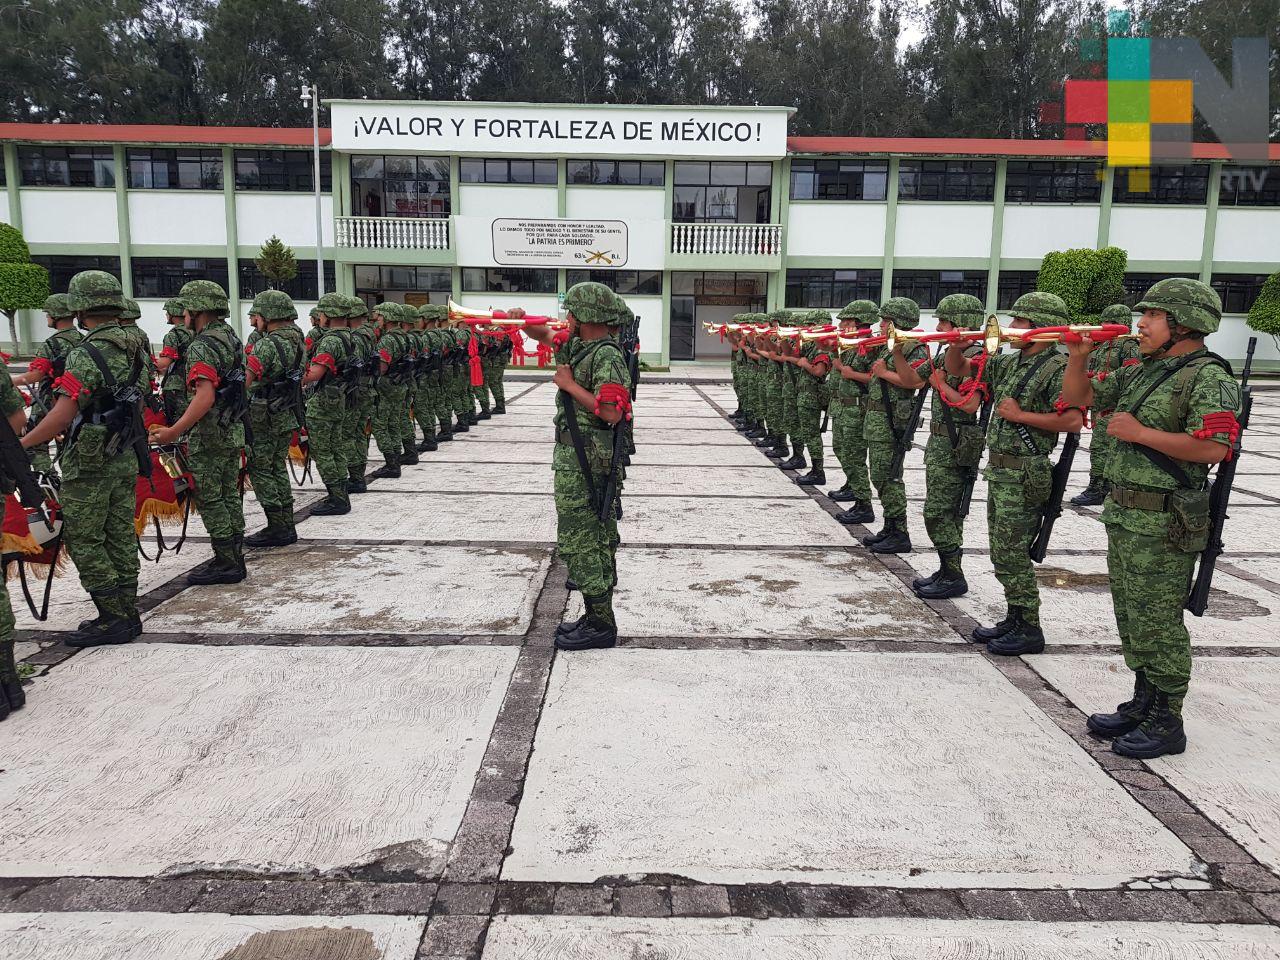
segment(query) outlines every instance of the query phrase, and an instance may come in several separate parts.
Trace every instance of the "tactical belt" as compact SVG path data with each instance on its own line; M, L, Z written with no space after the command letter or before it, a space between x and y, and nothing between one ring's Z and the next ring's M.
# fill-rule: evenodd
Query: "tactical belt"
M949 431L945 422L941 420L930 420L930 435L950 437ZM977 424L972 422L965 422L956 424L958 430L967 427L977 426Z
M868 412L887 412L885 406L881 400L875 398L867 397L865 406Z
M571 432L566 428L556 431L556 442L562 444L569 446L573 446L573 442ZM582 432L586 435L597 433L606 435L612 438L612 430L604 430L587 428Z
M991 451L988 460L988 465L995 468L1016 469L1021 469L1028 461L1028 459L1020 456Z
M1168 508L1168 493L1141 491L1113 485L1110 491L1110 499L1119 506L1127 508L1139 509L1158 512L1166 512Z
M834 396L832 401L842 406L859 407L863 405L863 397L850 397Z

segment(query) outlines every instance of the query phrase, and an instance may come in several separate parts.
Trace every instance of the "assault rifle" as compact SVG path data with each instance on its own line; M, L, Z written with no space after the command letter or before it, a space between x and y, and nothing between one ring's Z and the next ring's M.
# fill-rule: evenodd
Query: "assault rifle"
M612 452L610 470L597 508L599 518L602 522L608 520L615 507L619 469L630 464L630 454L634 451L632 423L624 419L613 427L612 438ZM633 401L637 392L639 373L638 349L639 345L638 333L639 317L634 315L632 319L619 330L618 341L627 365L630 382L630 391ZM617 504L617 516L621 518L621 506Z
M1050 494L1042 509L1038 533L1029 550L1030 557L1034 563L1040 563L1045 559L1054 524L1063 511L1062 502L1069 480L1071 467L1079 445L1079 434L1075 432L1068 432L1064 439L1062 451L1057 462L1052 469ZM1026 430L1025 424L1016 424L1015 429L1021 437ZM1023 441L1028 442L1030 437L1029 431Z
M1202 617L1207 607L1212 580L1218 559L1224 551L1223 534L1231 492L1242 446L1241 439L1250 419L1252 403L1252 393L1249 383L1252 362L1257 342L1257 337L1250 337L1248 344L1246 358L1241 377L1241 392L1239 424L1240 433L1232 444L1230 457L1218 465L1215 478L1209 490L1209 529L1207 545L1200 554L1199 567L1185 606L1193 615Z
M889 476L895 478L899 477L903 471L906 455L913 447L915 435L919 427L922 418L923 408L931 388L927 385L919 389L913 403L911 416L901 436L897 439L895 453L889 469ZM893 415L891 407L886 412L891 424Z
M5 487L12 487L17 493L22 506L36 511L50 531L55 528L47 509L45 492L33 470L28 456L7 418L0 416L0 483Z
M979 473L979 465L977 464L964 470L964 479L957 506L957 516L961 519L966 518L969 514L976 481ZM994 405L992 399L988 398L983 404L980 411L978 424L981 434L985 437Z

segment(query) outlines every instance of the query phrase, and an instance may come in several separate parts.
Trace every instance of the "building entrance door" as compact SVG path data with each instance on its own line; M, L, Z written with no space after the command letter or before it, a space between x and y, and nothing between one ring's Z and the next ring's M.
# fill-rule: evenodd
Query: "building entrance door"
M762 272L674 271L671 275L672 290L669 345L671 360L723 360L729 356L730 345L716 334L707 333L701 324L730 322L737 313L764 312L766 308L767 274Z

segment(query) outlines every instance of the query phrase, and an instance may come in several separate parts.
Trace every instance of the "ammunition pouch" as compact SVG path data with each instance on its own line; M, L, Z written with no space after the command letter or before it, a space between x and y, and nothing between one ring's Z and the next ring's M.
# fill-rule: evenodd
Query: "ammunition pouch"
M231 370L215 389L214 410L216 424L221 428L226 429L238 422L242 422L248 409L244 369L238 366Z
M1141 491L1122 487L1113 487L1109 494L1114 504L1127 508L1169 513L1168 540L1170 546L1179 552L1198 553L1207 547L1211 520L1209 494L1207 490L1181 488L1166 492Z

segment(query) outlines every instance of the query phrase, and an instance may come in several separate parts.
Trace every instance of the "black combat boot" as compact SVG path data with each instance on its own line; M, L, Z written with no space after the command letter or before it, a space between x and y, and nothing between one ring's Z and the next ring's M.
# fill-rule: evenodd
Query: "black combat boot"
M937 575L930 581L915 589L916 595L922 599L947 599L962 596L968 592L968 586L961 565L962 551L958 549L951 552L939 552L942 566Z
M862 545L869 547L889 536L893 532L892 525L892 521L886 518L884 526L879 532L861 538Z
M438 439L434 436L423 439L417 446L417 450L419 453L436 451L438 448Z
M1142 723L1149 711L1156 694L1155 688L1148 681L1144 671L1138 670L1135 674L1133 694L1130 700L1119 704L1114 713L1096 713L1088 716L1087 727L1093 734L1105 739L1112 739L1123 736L1137 729Z
M105 619L110 617L109 612L102 607L101 598L106 594L90 592L90 598L94 605L98 615L96 617L83 620L78 624L77 630L83 631Z
M470 428L467 421L460 417L459 417L456 425L452 427L452 433L468 433Z
M807 464L803 448L798 444L793 444L792 449L793 453L790 458L782 461L777 464L778 468L782 470L802 470L806 468Z
M1016 621L1012 628L1002 636L989 640L987 644L987 651L993 655L1004 656L1017 656L1042 653L1045 646L1045 638L1040 625L1029 623L1022 608L1017 608Z
M767 447L763 448L765 454L769 459L781 462L790 458L792 454L787 442L785 439L780 439L771 447Z
M446 425L445 427L436 434L435 439L437 443L452 441L454 438L452 428Z
M0 721L12 712L22 708L26 701L25 695L15 659L13 639L0 641Z
M329 495L311 508L311 516L343 515L350 512L350 503L345 484L326 487Z
M898 554L912 552L912 543L907 529L905 517L886 521L886 535L869 545L871 552L879 554Z
M826 480L825 473L822 467L814 466L810 472L799 477L795 478L795 484L802 486L816 486L825 484Z
M418 456L418 452L416 447L412 440L404 442L400 462L401 466L408 465L410 466L419 464L420 460Z
M835 519L842 524L848 525L872 523L875 519L874 511L870 501L856 501L852 507L836 515Z
M505 404L503 403L499 403L493 407L491 411L493 415L502 415L506 413Z
M1086 489L1070 500L1071 504L1078 506L1097 506L1103 503L1111 486L1101 477L1091 477Z
M912 582L911 586L913 590L917 592L923 587L933 583L942 575L943 571L941 565L938 570L926 577L915 578Z
M565 589L571 592L579 590L577 583L570 577L566 577L565 584Z
M736 410L729 415L729 419L734 420L740 420L744 417L744 413L740 405Z
M762 424L757 423L752 425L744 434L747 439L754 440L759 440L767 437L767 432Z
M267 508L265 511L268 523L264 529L245 538L244 545L250 548L271 548L293 544L297 539L292 510L280 508Z
M377 479L388 478L397 478L401 477L402 473L400 466L396 463L388 462L372 473L372 477Z
M829 499L835 502L848 502L856 500L856 495L846 482L843 486L836 490L830 491L826 494Z
M357 465L349 467L349 477L346 486L347 494L367 492L367 483L364 478L364 475L367 464L363 462Z
M491 419L491 412L487 409L482 409L479 414L476 415L476 421L483 421Z
M234 584L244 581L246 574L241 561L237 558L235 538L213 539L214 559L190 572L187 577L187 583L192 586L206 585Z
M1168 754L1182 754L1186 749L1187 741L1182 720L1171 708L1169 695L1162 691L1156 691L1145 717L1136 728L1113 741L1112 750L1119 755L1136 759L1152 759Z
M991 626L978 626L971 633L971 640L975 642L984 643L1004 636L1014 629L1018 621L1020 610L1016 607L1009 607L1004 618Z
M766 432L763 436L757 439L753 440L753 444L757 447L763 449L769 449L777 447L780 442L779 438L774 434Z
M558 633L554 642L557 649L568 651L609 648L616 646L617 636L616 624L611 605L611 593L591 597L583 596L586 607L586 615L577 627L563 634Z
M99 610L104 612L102 618L86 627L69 634L63 641L68 647L85 648L103 645L112 645L128 643L134 638L130 612L123 609L123 605L117 591L103 591L91 596Z
M122 584L117 591L120 603L121 613L127 615L130 623L132 638L136 638L143 633L143 626L138 608L138 601L137 597L138 583L134 582Z

